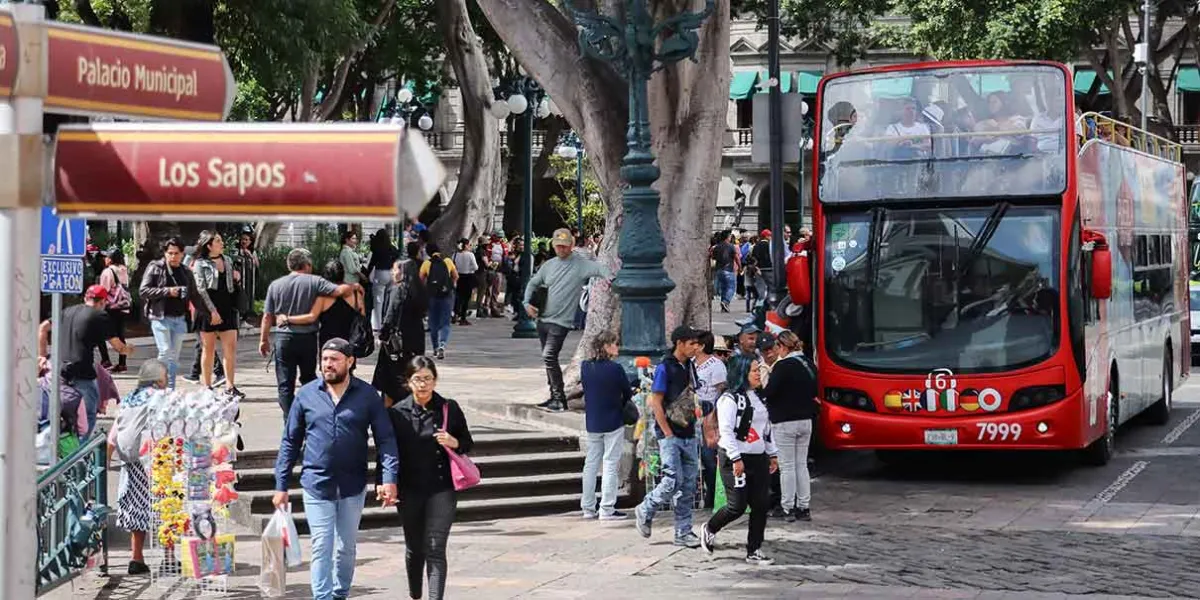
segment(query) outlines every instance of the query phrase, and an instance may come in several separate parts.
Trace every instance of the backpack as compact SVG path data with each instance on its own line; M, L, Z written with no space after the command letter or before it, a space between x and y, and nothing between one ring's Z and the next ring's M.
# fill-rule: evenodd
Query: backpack
M352 324L348 341L353 349L356 358L365 358L371 356L375 350L375 337L373 333L369 315L371 313L364 314L357 312L358 303L363 301L356 297L356 303L351 306L355 307L355 316Z
M430 258L430 265L425 282L429 294L434 297L444 298L453 294L454 288L449 269L441 255L437 255Z

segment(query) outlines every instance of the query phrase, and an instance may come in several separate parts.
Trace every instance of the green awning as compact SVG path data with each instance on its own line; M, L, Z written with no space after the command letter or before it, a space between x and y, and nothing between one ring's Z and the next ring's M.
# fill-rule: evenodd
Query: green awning
M797 73L797 92L801 94L812 95L816 94L819 83L823 73L812 71L802 71Z
M788 72L781 72L780 79L780 87L781 93L787 93L791 92L792 84L792 73ZM759 81L762 82L757 90L758 93L768 93L770 89L764 85L770 80L768 72L762 71L759 75Z
M1200 92L1200 68L1194 66L1189 67L1181 67L1178 72L1176 84L1180 91L1189 92Z
M734 72L731 80L730 89L730 100L742 100L750 98L753 94L758 80L758 73L755 71L745 71L743 72Z
M1077 94L1088 94L1098 75L1092 69L1077 69L1074 75L1074 92ZM1099 93L1103 95L1110 93L1106 85L1101 84ZM1111 71L1108 73L1111 75Z
M894 98L911 96L912 93L913 77L904 77L890 76L892 77L875 79L871 81L871 94L875 97L890 97Z

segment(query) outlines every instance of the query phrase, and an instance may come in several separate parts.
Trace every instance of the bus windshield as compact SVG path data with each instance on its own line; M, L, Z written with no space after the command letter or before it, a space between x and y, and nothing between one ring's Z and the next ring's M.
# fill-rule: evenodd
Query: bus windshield
M1066 149L1069 145L1065 98L1066 80L1063 71L1050 66L1026 65L1019 66L961 67L846 75L824 85L820 129L822 169L819 194L823 202L854 202L886 199L1056 195L1066 191Z
M879 206L866 211L838 212L828 214L824 258L824 329L828 352L839 362L880 372L926 373L935 368L949 368L956 372L989 372L1027 365L1049 357L1058 344L1059 246L1058 208L1014 206L1002 201L992 207L935 209L890 209Z

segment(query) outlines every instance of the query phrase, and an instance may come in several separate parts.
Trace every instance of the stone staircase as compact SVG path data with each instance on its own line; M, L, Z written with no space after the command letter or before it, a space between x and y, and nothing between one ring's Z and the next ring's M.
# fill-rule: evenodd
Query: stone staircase
M475 446L471 456L481 470L481 485L459 494L457 521L479 521L560 513L578 509L581 492L581 474L585 456L576 435L539 432L481 433L474 436ZM259 532L273 513L274 464L276 453L273 449L242 452L236 460L239 479L237 486L243 500L249 503L249 522L243 524ZM360 529L399 527L400 521L396 509L381 507L369 486ZM299 467L295 467L289 484L291 504L298 530L308 532L299 482ZM375 455L373 447L370 453L371 474L374 472ZM621 500L628 499L623 490Z

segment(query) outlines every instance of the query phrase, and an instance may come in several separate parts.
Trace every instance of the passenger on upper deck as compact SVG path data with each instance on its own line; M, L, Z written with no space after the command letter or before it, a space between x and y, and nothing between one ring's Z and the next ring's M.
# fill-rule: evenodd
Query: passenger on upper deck
M917 121L918 109L916 100L911 98L904 99L902 112L899 120L889 125L885 130L885 136L901 138L892 143L894 147L893 154L896 158L920 158L929 156L932 149L931 129L926 123Z
M972 142L972 146L985 154L1006 154L1011 151L1015 142L1014 133L1026 129L1026 122L1024 118L1013 113L1008 103L1007 93L1001 92L994 92L988 96L988 107L991 117L978 123L975 130L980 133L989 133L994 132L1001 135L984 135L976 136Z
M1063 100L1063 91L1055 86L1049 86L1046 90L1044 107L1032 119L1030 127L1036 150L1043 153L1056 153L1062 151L1065 107Z

